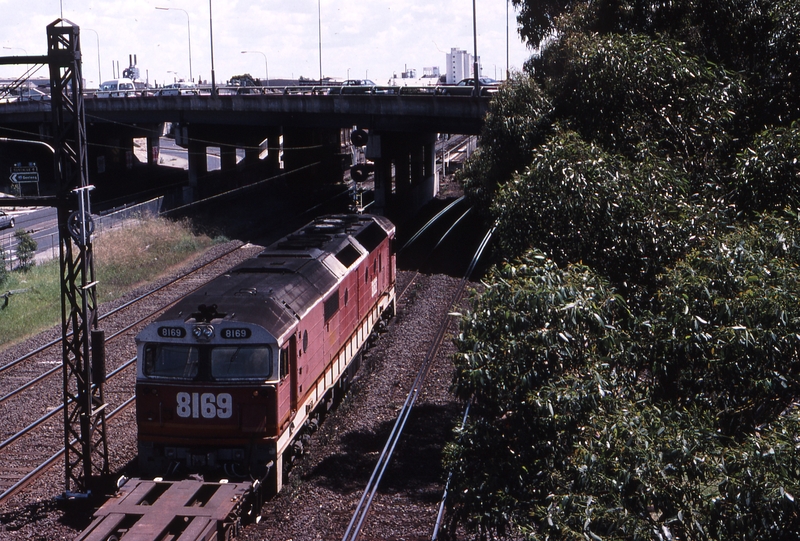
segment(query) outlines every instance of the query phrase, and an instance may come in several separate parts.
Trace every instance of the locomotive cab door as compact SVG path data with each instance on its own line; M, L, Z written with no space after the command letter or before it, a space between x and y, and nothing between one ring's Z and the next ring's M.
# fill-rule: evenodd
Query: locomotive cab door
M291 409L293 413L297 411L299 398L298 387L298 373L297 350L297 340L296 335L292 335L288 347L289 366L291 394Z
M279 360L280 380L277 387L278 398L278 424L282 432L288 422L294 419L298 408L298 384L297 361L297 340L293 335L289 340L279 351Z

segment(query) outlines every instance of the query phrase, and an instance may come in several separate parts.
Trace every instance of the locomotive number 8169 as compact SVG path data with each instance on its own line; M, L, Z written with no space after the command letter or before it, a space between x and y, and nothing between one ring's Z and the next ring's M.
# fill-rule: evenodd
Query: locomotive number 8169
M137 373L137 419L140 473L158 476L200 473L228 478L253 477L269 479L275 492L281 488L284 456L297 445L297 437L319 409L329 403L332 394L343 390L358 365L358 354L379 322L395 313L395 257L393 252L394 226L384 217L365 215L333 215L319 218L182 299L136 337L138 354Z

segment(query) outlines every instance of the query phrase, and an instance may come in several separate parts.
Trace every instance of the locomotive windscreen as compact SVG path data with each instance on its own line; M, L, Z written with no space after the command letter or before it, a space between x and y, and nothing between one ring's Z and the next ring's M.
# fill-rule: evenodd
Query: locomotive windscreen
M148 344L145 351L144 373L149 376L194 379L198 373L198 366L199 352L197 347L182 345L164 345Z
M249 346L241 346L237 347L214 347L211 352L211 373L213 378L217 379L240 378L250 378L269 379L272 374L272 366L271 351L269 347Z
M263 380L270 379L273 375L272 350L267 346L200 346L161 344L146 344L145 349L144 372L146 376L204 380L247 379L256 379Z

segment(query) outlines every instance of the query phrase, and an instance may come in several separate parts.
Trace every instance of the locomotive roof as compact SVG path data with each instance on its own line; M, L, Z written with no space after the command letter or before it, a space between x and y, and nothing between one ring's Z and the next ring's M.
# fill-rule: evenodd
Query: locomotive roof
M277 338L284 336L307 312L339 284L350 268L364 257L394 231L394 225L385 217L369 215L330 215L319 218L269 246L256 256L234 267L227 273L214 279L197 291L183 298L158 318L159 322L180 320L188 323L204 321L226 320L253 323L263 327Z

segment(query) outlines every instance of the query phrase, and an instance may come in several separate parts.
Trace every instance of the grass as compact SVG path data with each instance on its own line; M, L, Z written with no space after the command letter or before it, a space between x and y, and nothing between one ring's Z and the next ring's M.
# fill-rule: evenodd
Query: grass
M151 218L138 221L128 227L117 229L97 235L93 241L93 248L98 304L115 299L199 255L212 245L226 239L212 239L205 235L195 234L189 222L173 222L160 218ZM61 322L60 275L58 259L36 266L25 272L17 270L10 273L9 278L0 288L0 294L10 291L20 291L9 296L7 305L0 297L0 347L15 343Z

